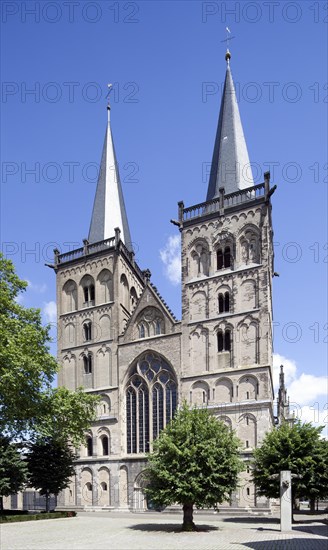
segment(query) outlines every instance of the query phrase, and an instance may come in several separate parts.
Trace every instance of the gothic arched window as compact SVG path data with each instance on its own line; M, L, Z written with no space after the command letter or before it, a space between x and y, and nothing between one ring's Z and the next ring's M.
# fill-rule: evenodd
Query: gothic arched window
M172 369L162 357L152 352L147 352L141 356L133 368L127 384L126 394L127 430L127 453L141 453L148 452L150 448L150 442L156 438L160 432L168 423L172 419L177 406L177 385L175 376Z

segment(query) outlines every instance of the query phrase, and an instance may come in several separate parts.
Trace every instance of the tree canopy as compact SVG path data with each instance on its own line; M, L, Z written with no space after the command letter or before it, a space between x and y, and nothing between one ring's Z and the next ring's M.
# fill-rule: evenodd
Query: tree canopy
M155 506L165 506L175 503L183 504L184 518L183 528L188 530L194 528L193 517L193 505L200 508L209 507L214 507L230 497L230 493L236 488L239 473L243 468L239 455L239 441L233 433L223 423L219 421L206 409L189 408L186 403L176 413L173 419L153 443L153 452L148 455L149 462L146 474L146 482L145 493Z
M0 435L0 512L3 508L3 497L16 493L22 489L27 479L27 467L26 463L22 458L21 454L18 449L17 445L11 442L9 437L7 437Z
M19 279L15 272L12 262L0 255L0 432L5 431L16 434L33 427L34 418L38 417L42 402L42 393L45 388L50 388L57 370L56 360L49 352L48 344L50 344L49 327L42 325L40 311L33 308L26 308L21 305L17 301L21 293L25 291L27 283Z
M310 498L318 497L322 498L328 496L328 441L319 439L323 427L316 428L310 423L303 423L297 420L294 424L285 423L268 433L263 440L261 446L254 451L254 461L252 473L258 494L271 498L279 498L279 478L273 478L273 474L278 474L282 470L290 470L299 477L293 478L292 485L293 499L306 496Z
M27 283L19 279L14 269L13 263L0 255L0 434L8 435L12 438L32 439L42 435L62 440L69 439L75 446L83 440L85 431L95 417L95 408L98 398L79 389L74 392L61 388L52 387L59 366L56 360L49 352L49 345L51 341L49 325L43 326L40 310L26 307L19 303L20 296L26 289Z
M70 479L74 472L73 463L75 458L74 454L65 441L57 441L48 437L40 438L29 446L29 451L26 457L28 468L29 485L40 491L40 494L45 495L46 499L46 511L49 511L50 494L56 495L69 485Z

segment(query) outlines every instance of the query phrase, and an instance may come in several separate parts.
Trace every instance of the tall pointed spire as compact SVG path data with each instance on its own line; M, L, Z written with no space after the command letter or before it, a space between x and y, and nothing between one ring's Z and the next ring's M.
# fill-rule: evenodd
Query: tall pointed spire
M219 189L224 186L226 195L227 194L252 186L254 183L245 139L242 125L233 81L230 68L230 63L231 55L228 48L225 57L227 64L226 74L215 141L207 195L207 201L219 196Z
M110 107L108 103L107 109L108 115L108 122L105 137L94 203L88 239L90 243L101 241L115 236L115 228L119 228L121 232L120 237L127 248L132 252L132 244L123 195L112 135L110 124Z

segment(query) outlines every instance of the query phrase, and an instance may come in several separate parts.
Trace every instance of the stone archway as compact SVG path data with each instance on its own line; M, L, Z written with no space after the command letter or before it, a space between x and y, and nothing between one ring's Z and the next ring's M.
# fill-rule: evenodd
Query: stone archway
M137 511L146 510L147 508L147 500L144 491L146 484L145 471L141 471L137 476L134 483L133 494L133 509Z

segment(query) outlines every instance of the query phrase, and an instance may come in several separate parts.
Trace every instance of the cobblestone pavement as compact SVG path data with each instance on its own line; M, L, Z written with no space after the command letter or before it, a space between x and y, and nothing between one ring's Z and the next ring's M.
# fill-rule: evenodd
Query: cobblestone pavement
M316 519L306 519L293 527L293 533L280 533L278 521L273 518L237 518L199 515L195 516L195 521L200 531L192 533L185 533L180 531L182 515L115 513L81 513L75 518L71 518L15 523L0 526L0 550L185 550L237 550L245 548L263 550L327 550L327 525L322 523L323 517Z

